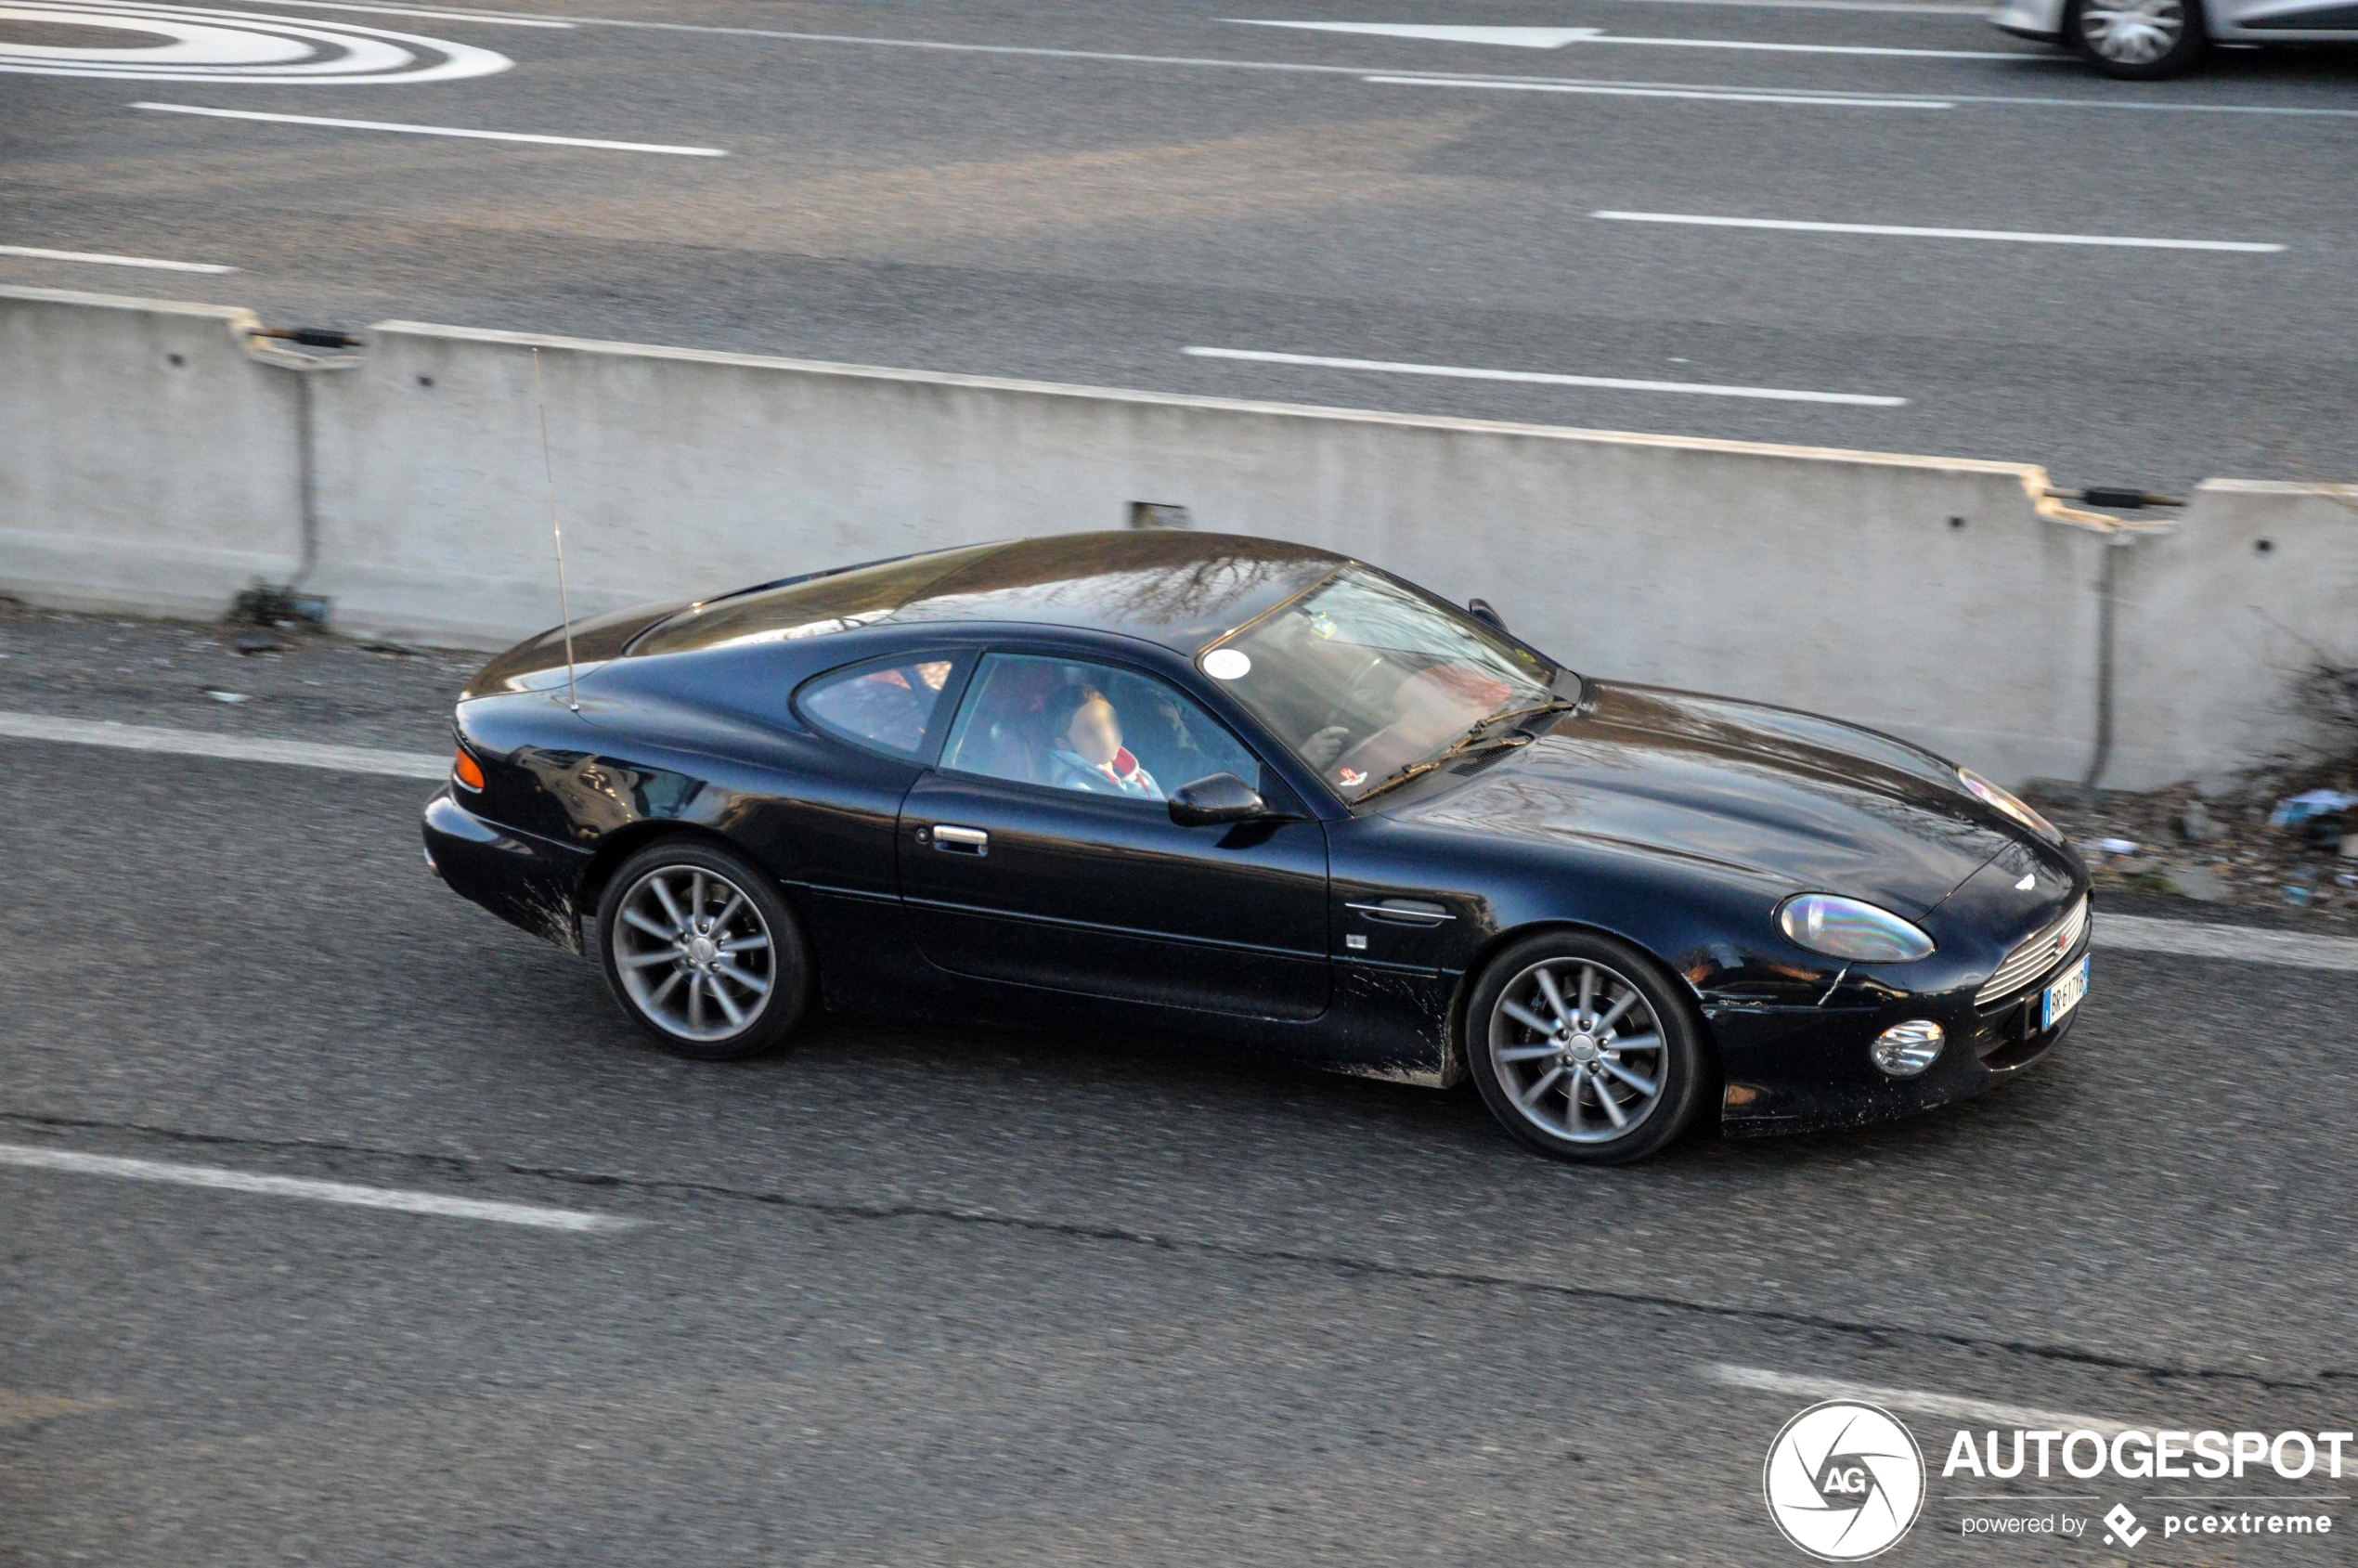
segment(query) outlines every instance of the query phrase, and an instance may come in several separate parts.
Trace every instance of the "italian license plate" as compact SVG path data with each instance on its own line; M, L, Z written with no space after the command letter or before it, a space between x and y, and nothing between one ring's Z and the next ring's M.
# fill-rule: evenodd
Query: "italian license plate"
M2090 981L2090 955L2084 954L2081 961L2050 985L2043 993L2041 1030L2051 1028L2073 1010L2086 995Z

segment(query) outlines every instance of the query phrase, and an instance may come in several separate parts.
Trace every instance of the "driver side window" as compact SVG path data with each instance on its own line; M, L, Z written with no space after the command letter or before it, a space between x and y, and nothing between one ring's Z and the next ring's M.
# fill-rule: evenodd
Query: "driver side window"
M941 759L943 771L1150 802L1165 800L1179 786L1216 772L1232 772L1256 790L1263 788L1261 763L1230 732L1185 695L1159 679L1094 661L994 653L985 658L968 690Z

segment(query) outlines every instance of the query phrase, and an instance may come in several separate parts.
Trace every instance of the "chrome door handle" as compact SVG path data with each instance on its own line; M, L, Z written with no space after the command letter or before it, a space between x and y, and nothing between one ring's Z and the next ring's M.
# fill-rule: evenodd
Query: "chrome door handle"
M1454 920L1454 916L1439 904L1419 901L1394 898L1374 902L1350 901L1345 906L1371 920L1387 923L1432 927Z
M931 833L933 847L939 850L979 856L988 855L990 836L985 831L969 827L937 823Z

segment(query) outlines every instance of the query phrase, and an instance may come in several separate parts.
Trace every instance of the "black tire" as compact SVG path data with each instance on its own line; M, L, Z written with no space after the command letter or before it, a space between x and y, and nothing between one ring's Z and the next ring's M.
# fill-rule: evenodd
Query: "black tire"
M1703 1026L1683 989L1641 952L1622 941L1581 931L1537 934L1509 945L1486 966L1469 999L1463 1031L1467 1064L1485 1104L1507 1131L1546 1153L1573 1161L1613 1165L1642 1159L1668 1145L1694 1120L1711 1078ZM1547 984L1553 983L1561 1008L1548 999Z
M609 989L625 1013L667 1051L699 1060L733 1060L758 1056L782 1047L801 1020L813 987L808 943L772 880L745 857L708 842L676 837L650 845L630 855L606 882L595 922L598 957Z
M2208 47L2200 0L2068 0L2062 22L2064 40L2083 60L2104 74L2128 80L2153 80L2177 75L2192 68Z

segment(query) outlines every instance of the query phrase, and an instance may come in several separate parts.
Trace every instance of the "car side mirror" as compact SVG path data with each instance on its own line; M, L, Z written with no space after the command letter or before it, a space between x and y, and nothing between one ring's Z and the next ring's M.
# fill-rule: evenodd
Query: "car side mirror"
M1468 601L1468 614L1503 634L1509 631L1504 619L1492 604L1484 599L1477 597Z
M1252 821L1269 815L1269 809L1261 795L1232 772L1219 772L1179 786L1167 800L1171 821L1181 826L1205 826Z

